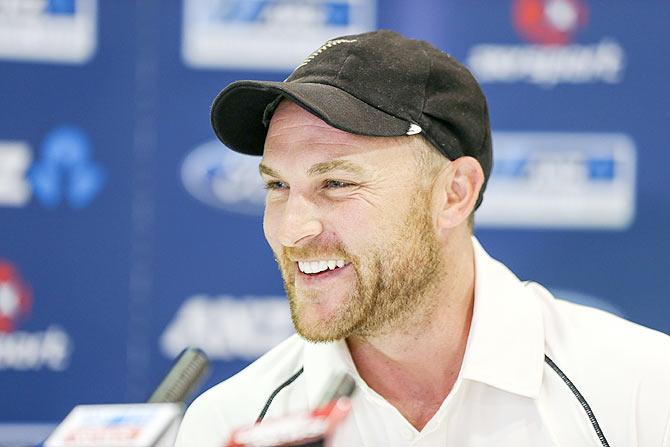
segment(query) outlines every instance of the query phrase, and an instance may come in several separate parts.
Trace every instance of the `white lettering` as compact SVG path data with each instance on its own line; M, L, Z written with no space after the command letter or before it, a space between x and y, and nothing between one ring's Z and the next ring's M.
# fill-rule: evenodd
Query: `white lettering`
M26 178L26 174L31 162L32 155L28 145L22 142L0 142L0 206L22 206L26 204L31 196L31 188Z
M11 333L0 334L0 370L20 370L18 371L49 369L53 371L62 371L68 366L72 347L71 338L59 326L49 326L45 332L29 332L19 331Z
M590 45L547 46L539 45L507 45L483 44L472 47L467 58L467 63L480 82L525 82L550 87L560 83L593 83L597 82L614 83L621 82L625 66L625 52L617 42L610 40L603 40L599 43Z
M213 359L223 360L235 358L254 359L266 352L293 333L293 327L289 314L286 299L279 297L247 297L235 298L228 296L212 298L205 295L197 295L186 300L165 330L160 339L161 350L168 357L172 358L188 346L200 347Z

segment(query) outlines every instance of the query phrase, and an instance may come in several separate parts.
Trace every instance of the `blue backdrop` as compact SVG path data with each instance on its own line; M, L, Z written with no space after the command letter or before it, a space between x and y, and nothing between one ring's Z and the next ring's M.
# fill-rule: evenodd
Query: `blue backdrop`
M386 27L430 42L467 64L479 79L488 98L494 137L495 169L477 221L477 234L487 250L523 278L538 281L568 299L599 306L661 331L670 333L670 303L667 298L670 239L665 228L670 219L670 191L666 185L670 135L670 75L669 4L661 0L601 2L582 0L441 1L363 0L239 0L127 1L55 0L43 2L9 2L0 8L0 203L0 441L3 424L56 422L78 403L143 401L149 395L183 345L201 345L211 356L215 365L206 387L230 376L292 332L279 275L260 228L263 196L256 173L258 160L235 155L216 143L209 124L209 104L221 88L237 79L284 79L293 67L328 37Z

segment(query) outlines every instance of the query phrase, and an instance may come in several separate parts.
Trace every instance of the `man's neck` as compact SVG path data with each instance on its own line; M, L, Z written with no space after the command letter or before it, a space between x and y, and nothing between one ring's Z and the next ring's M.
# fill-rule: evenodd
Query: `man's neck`
M353 360L359 373L368 385L398 409L417 430L421 430L437 411L454 386L462 364L472 316L474 297L474 259L470 243L463 258L451 268L449 276L450 284L444 284L433 298L435 305L427 316L418 314L417 320L404 324L402 329L378 336L369 337L348 337L347 342Z

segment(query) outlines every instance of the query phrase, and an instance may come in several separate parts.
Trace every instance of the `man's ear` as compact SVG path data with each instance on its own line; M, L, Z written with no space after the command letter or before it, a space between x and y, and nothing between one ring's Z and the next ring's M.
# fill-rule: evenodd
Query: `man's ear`
M464 156L451 161L443 173L444 178L435 185L444 189L436 196L441 197L439 205L437 222L439 227L443 229L452 229L467 221L474 208L484 181L484 174L480 164L474 157Z

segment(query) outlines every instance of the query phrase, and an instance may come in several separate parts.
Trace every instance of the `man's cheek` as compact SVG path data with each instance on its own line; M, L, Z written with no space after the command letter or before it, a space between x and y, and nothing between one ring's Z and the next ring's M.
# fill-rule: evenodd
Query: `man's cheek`
M273 217L270 211L266 208L263 218L263 230L265 238L275 253L275 255L278 255L277 251L279 247L277 236L277 226Z

